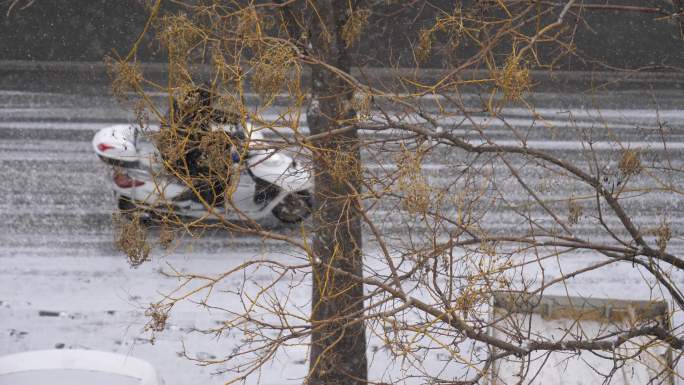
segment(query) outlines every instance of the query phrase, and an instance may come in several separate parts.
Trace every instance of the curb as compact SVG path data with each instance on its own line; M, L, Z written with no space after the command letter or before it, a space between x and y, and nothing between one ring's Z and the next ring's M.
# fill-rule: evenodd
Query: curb
M52 62L0 60L0 89L52 90L59 88L76 89L82 92L90 88L109 87L110 82L104 62ZM602 71L531 71L531 77L536 91L582 91L590 89L598 90L653 89L684 89L684 73L678 72ZM398 83L398 79L410 80L412 83L428 85L433 84L447 74L449 70L434 69L390 68L372 67L374 68L352 68L351 74L358 79L363 79L378 88L406 92ZM139 66L148 79L161 84L167 81L168 65L161 63L144 63ZM461 73L460 78L465 80L476 79L486 79L490 77L486 70L468 70ZM200 65L193 68L200 78L209 78L210 70L209 65ZM303 74L303 85L308 85L310 71L305 70ZM469 89L474 90L478 86L458 86L462 90Z

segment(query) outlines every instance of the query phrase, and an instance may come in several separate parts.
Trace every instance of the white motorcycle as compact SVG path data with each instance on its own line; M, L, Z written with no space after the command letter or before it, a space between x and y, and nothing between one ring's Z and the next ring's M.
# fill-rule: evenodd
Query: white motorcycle
M272 149L250 149L247 155L229 203L210 207L193 197L192 191L180 180L165 172L158 152L154 145L139 133L137 129L128 125L115 125L98 130L92 141L94 150L101 160L112 168L111 182L120 210L138 210L143 213L171 213L183 217L216 219L217 215L232 221L249 219L257 222L275 217L282 223L291 224L300 222L310 214L312 203L312 179L310 171L284 152ZM261 133L253 130L249 123L244 129L252 144L261 138ZM213 129L232 129L224 126Z

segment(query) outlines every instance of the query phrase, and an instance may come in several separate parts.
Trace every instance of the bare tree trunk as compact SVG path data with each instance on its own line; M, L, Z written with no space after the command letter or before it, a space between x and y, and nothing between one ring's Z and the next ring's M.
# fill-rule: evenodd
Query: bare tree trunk
M313 251L320 264L316 264L313 271L312 316L313 332L311 341L309 385L355 384L366 384L367 371L365 331L364 323L359 320L363 310L363 285L330 272L325 265L331 265L357 275L362 276L362 243L360 219L355 202L355 191L359 191L360 169L360 157L357 132L353 130L340 135L332 135L319 140L314 151L315 187L316 206L314 224ZM351 106L352 89L323 67L314 65L312 69L312 100L306 117L312 134L324 133L339 127L355 114ZM350 65L350 58L340 33L347 17L345 3L329 0L316 2L317 9L311 18L311 53L323 62L348 72Z

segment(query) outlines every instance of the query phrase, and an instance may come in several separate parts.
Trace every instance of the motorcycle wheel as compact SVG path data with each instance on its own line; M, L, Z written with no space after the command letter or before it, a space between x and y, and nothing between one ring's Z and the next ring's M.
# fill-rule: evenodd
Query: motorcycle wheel
M123 196L118 196L117 203L118 208L122 213L127 214L131 214L140 209L128 198Z
M300 222L310 215L312 206L312 202L310 194L303 192L299 192L297 193L292 193L286 196L281 203L280 203L272 209L272 214L279 220L284 223L291 224L295 224Z
M131 219L137 216L141 219L143 224L149 224L153 221L154 217L153 213L139 206L129 198L123 196L119 196L117 200L117 204L120 214L126 218Z

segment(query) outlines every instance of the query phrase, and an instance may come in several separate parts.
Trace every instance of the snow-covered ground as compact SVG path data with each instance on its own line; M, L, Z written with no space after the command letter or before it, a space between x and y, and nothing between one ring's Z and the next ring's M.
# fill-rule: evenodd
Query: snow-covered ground
M253 258L284 258L292 252L277 242L263 242L260 238L219 233L185 241L172 252L157 251L152 261L131 269L122 254L113 247L111 217L115 205L105 181L107 171L92 152L89 141L96 130L112 123L129 122L131 114L116 107L110 97L0 91L0 274L0 354L58 347L76 347L125 353L148 360L160 370L168 385L225 383L226 375L209 375L232 363L201 367L178 355L182 348L202 359L223 358L245 342L240 332L229 332L218 338L191 332L196 328L216 325L225 315L186 303L174 309L165 330L150 341L145 310L179 283L159 273L172 267L185 272L221 272ZM576 95L547 94L538 107L541 117L519 109L506 110L515 126L528 131L531 144L584 163L579 138L589 129L607 144L607 126L629 145L662 154L658 123L666 127L673 167L682 169L684 142L684 113L678 109L679 92L663 92L654 96L661 106L659 114L653 113L651 97L645 103L640 92L601 95L601 104L588 109ZM572 279L546 293L627 299L648 299L661 296L646 285L642 272L630 264L614 264ZM663 195L648 202L633 200L626 205L641 226L658 225L664 211L674 228L670 252L683 252L682 225L684 202ZM307 369L307 348L300 344L278 354L250 383L273 384L299 384ZM546 261L542 268L526 268L525 279L540 282L603 260L595 255L578 253ZM427 160L423 168L433 184L449 183L449 170L463 163L462 155L447 151ZM402 375L401 361L388 369L387 355L377 337L369 340L372 378L392 379ZM372 213L386 234L401 238L405 229L392 207L380 207ZM293 292L284 284L275 289L289 292L292 309L307 313L310 287L305 279ZM500 212L485 217L483 222L503 233L521 225L510 213ZM499 123L480 116L476 123L486 124L493 137L505 143L512 142ZM438 353L431 354L424 363L435 372L454 370ZM391 159L378 159L366 153L369 171L393 167ZM213 297L219 307L235 306L234 296L218 294ZM613 157L614 146L598 146L597 151L606 158ZM510 185L510 202L522 201L525 196ZM581 234L592 234L592 227L581 223L574 228ZM267 282L270 277L267 273L250 277L256 284ZM241 282L240 276L222 283L228 288ZM374 257L374 245L369 245L368 254ZM684 279L675 276L677 283L684 285Z

